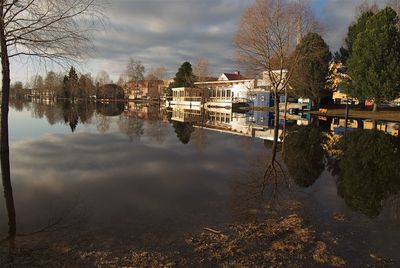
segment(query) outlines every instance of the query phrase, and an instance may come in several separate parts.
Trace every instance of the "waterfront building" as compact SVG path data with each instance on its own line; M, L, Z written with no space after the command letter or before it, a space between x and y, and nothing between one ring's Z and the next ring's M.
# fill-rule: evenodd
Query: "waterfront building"
M178 105L188 107L200 107L207 96L207 92L200 88L192 87L180 87L178 88L172 88L172 101L169 101L169 104L174 105Z
M232 73L224 73L220 75L216 81L209 81L195 82L193 88L173 88L172 100L169 104L176 105L194 106L201 105L209 107L232 108L232 107L250 105L261 107L270 107L274 105L273 97L271 93L272 85L268 73L264 72L261 76L261 79L249 79L240 74L240 72L236 72ZM275 71L277 76L281 75L281 72ZM286 71L282 73L286 77Z
M125 84L124 88L125 94L129 100L142 99L158 99L162 96L164 89L164 83L166 83L162 80L141 80L139 81L132 81Z

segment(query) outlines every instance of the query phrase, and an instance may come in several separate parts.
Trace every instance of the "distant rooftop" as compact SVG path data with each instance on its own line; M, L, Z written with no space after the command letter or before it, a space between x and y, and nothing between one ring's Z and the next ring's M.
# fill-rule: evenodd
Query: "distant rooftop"
M219 79L220 80L227 80L231 81L236 80L246 80L247 78L242 75L241 75L239 71L232 73L223 73Z
M195 81L196 80L195 82L208 82L218 81L218 77L195 77Z

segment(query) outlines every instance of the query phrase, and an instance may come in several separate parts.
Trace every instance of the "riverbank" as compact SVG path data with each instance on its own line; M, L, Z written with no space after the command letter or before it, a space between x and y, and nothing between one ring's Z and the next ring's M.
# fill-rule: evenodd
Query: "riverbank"
M292 210L288 215L277 215L259 220L228 224L217 231L207 227L201 232L181 238L182 250L174 251L168 248L142 248L132 245L119 243L111 239L101 242L94 239L84 231L78 240L67 238L66 234L57 233L40 234L25 238L17 238L17 248L13 262L7 262L7 248L5 244L0 247L1 267L98 267L194 267L198 266L211 267L248 267L253 266L260 267L264 266L273 267L308 267L319 266L342 267L346 266L346 261L333 253L337 246L317 233L314 228L303 219L296 211Z
M367 119L387 121L395 121L400 122L400 108L398 109L394 108L394 109L385 110L381 110L377 112L369 111L371 110L349 110L349 118L356 118ZM336 108L325 108L326 112L322 113L318 111L305 111L311 114L320 116L341 117L345 117L345 108L340 108L334 107ZM262 111L269 112L273 112L275 108L271 107L246 107L242 109L245 110Z
M366 110L350 110L349 113L349 118L353 118L370 119L375 120L392 121L396 121L400 122L400 110L384 110L376 112L374 112ZM343 117L345 116L345 109L338 108L334 108L332 109L327 109L327 113L321 113L318 111L312 111L309 113L316 115L322 116Z

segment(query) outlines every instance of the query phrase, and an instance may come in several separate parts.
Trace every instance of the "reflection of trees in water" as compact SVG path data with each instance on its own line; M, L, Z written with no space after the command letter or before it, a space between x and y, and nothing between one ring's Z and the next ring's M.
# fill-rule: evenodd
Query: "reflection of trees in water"
M91 102L78 102L77 105L77 112L81 123L83 124L87 124L91 123L91 121L94 115L95 109L95 103Z
M196 128L194 132L192 133L191 138L192 143L195 147L198 152L202 153L207 147L208 143L208 139L207 130L202 127L198 127L200 128Z
M72 132L74 132L77 126L79 121L79 117L77 111L76 106L71 104L69 101L67 101L63 103L63 108L64 122L70 126Z
M24 110L25 109L27 109L28 103L27 101L21 98L14 98L10 99L10 107L15 109L15 110L20 112Z
M117 124L121 133L126 135L129 139L129 140L133 142L134 138L140 138L144 133L144 128L143 130L144 123L143 119L139 118L137 115L133 116L130 116L120 115L118 119Z
M260 190L262 195L266 195L274 201L279 199L282 192L281 189L286 190L290 188L290 182L286 174L286 172L280 161L278 157L278 134L279 126L274 126L274 138L271 150L270 149L271 154L270 158L267 162L264 173L260 181L260 186L259 184Z
M163 144L165 141L167 134L167 128L165 125L165 123L160 120L157 120L153 121L149 121L149 124L147 125L146 132L146 136L147 136L154 142L158 144Z
M98 102L96 104L96 109L97 113L99 113L105 116L119 116L124 110L124 103L122 102L110 102L106 103Z
M338 146L341 150L342 154L337 160L333 169L339 176L337 182L338 193L345 201L347 205L353 209L361 212L371 218L377 217L381 212L383 208L383 201L398 193L400 189L400 145L399 140L381 132L380 131L357 131L350 133L345 137L340 140Z
M54 114L56 113L60 106L60 104L62 105L62 110L64 121L64 123L69 125L73 133L80 122L83 124L90 123L93 116L95 108L95 104L91 102L79 102L73 105L70 101L65 101L57 105L56 107L50 107L51 113ZM48 119L49 121L49 116Z
M191 123L186 123L175 121L174 122L173 120L172 125L174 128L178 138L182 143L183 144L188 144L190 140L191 136L195 129Z
M111 121L110 117L105 116L100 114L98 114L96 118L96 126L99 133L104 134L109 130L111 125Z
M74 130L79 122L84 124L89 123L91 118L93 117L95 104L93 102L83 101L84 102L71 103L70 101L48 102L39 101L37 102L32 102L25 100L16 100L10 103L12 103L11 107L18 102L23 102L23 109L28 111L31 110L32 118L46 118L49 124L52 125L59 123L63 123L68 125Z
M303 127L299 126L295 126L287 130L285 141L285 146L283 154L283 159L289 172L291 178L299 187L309 187L318 179L325 168L324 159L324 151L323 147L324 139L324 135L321 129L311 126Z

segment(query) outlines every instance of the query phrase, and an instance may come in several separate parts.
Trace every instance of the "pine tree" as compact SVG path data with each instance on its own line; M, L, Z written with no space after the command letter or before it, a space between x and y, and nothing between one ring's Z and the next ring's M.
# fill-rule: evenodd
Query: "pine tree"
M173 87L189 87L193 86L194 82L194 77L192 67L190 63L188 62L184 62L179 69L174 79Z
M319 105L320 98L328 94L326 89L327 79L329 72L329 63L332 57L328 46L320 35L313 33L309 33L301 40L294 53L294 57L298 58L298 63L294 69L290 83L293 89L292 93L296 96L310 98L314 104Z
M397 26L398 20L396 12L392 8L387 7L373 16L367 21L365 31L358 34L352 47L352 53L348 61L349 74L352 80L347 89L350 95L361 100L374 100L374 111L377 111L377 104L382 101L389 101L395 99L400 93L400 33Z
M70 97L73 99L78 96L79 84L79 80L78 75L74 67L71 67L68 76L68 84L67 86Z

